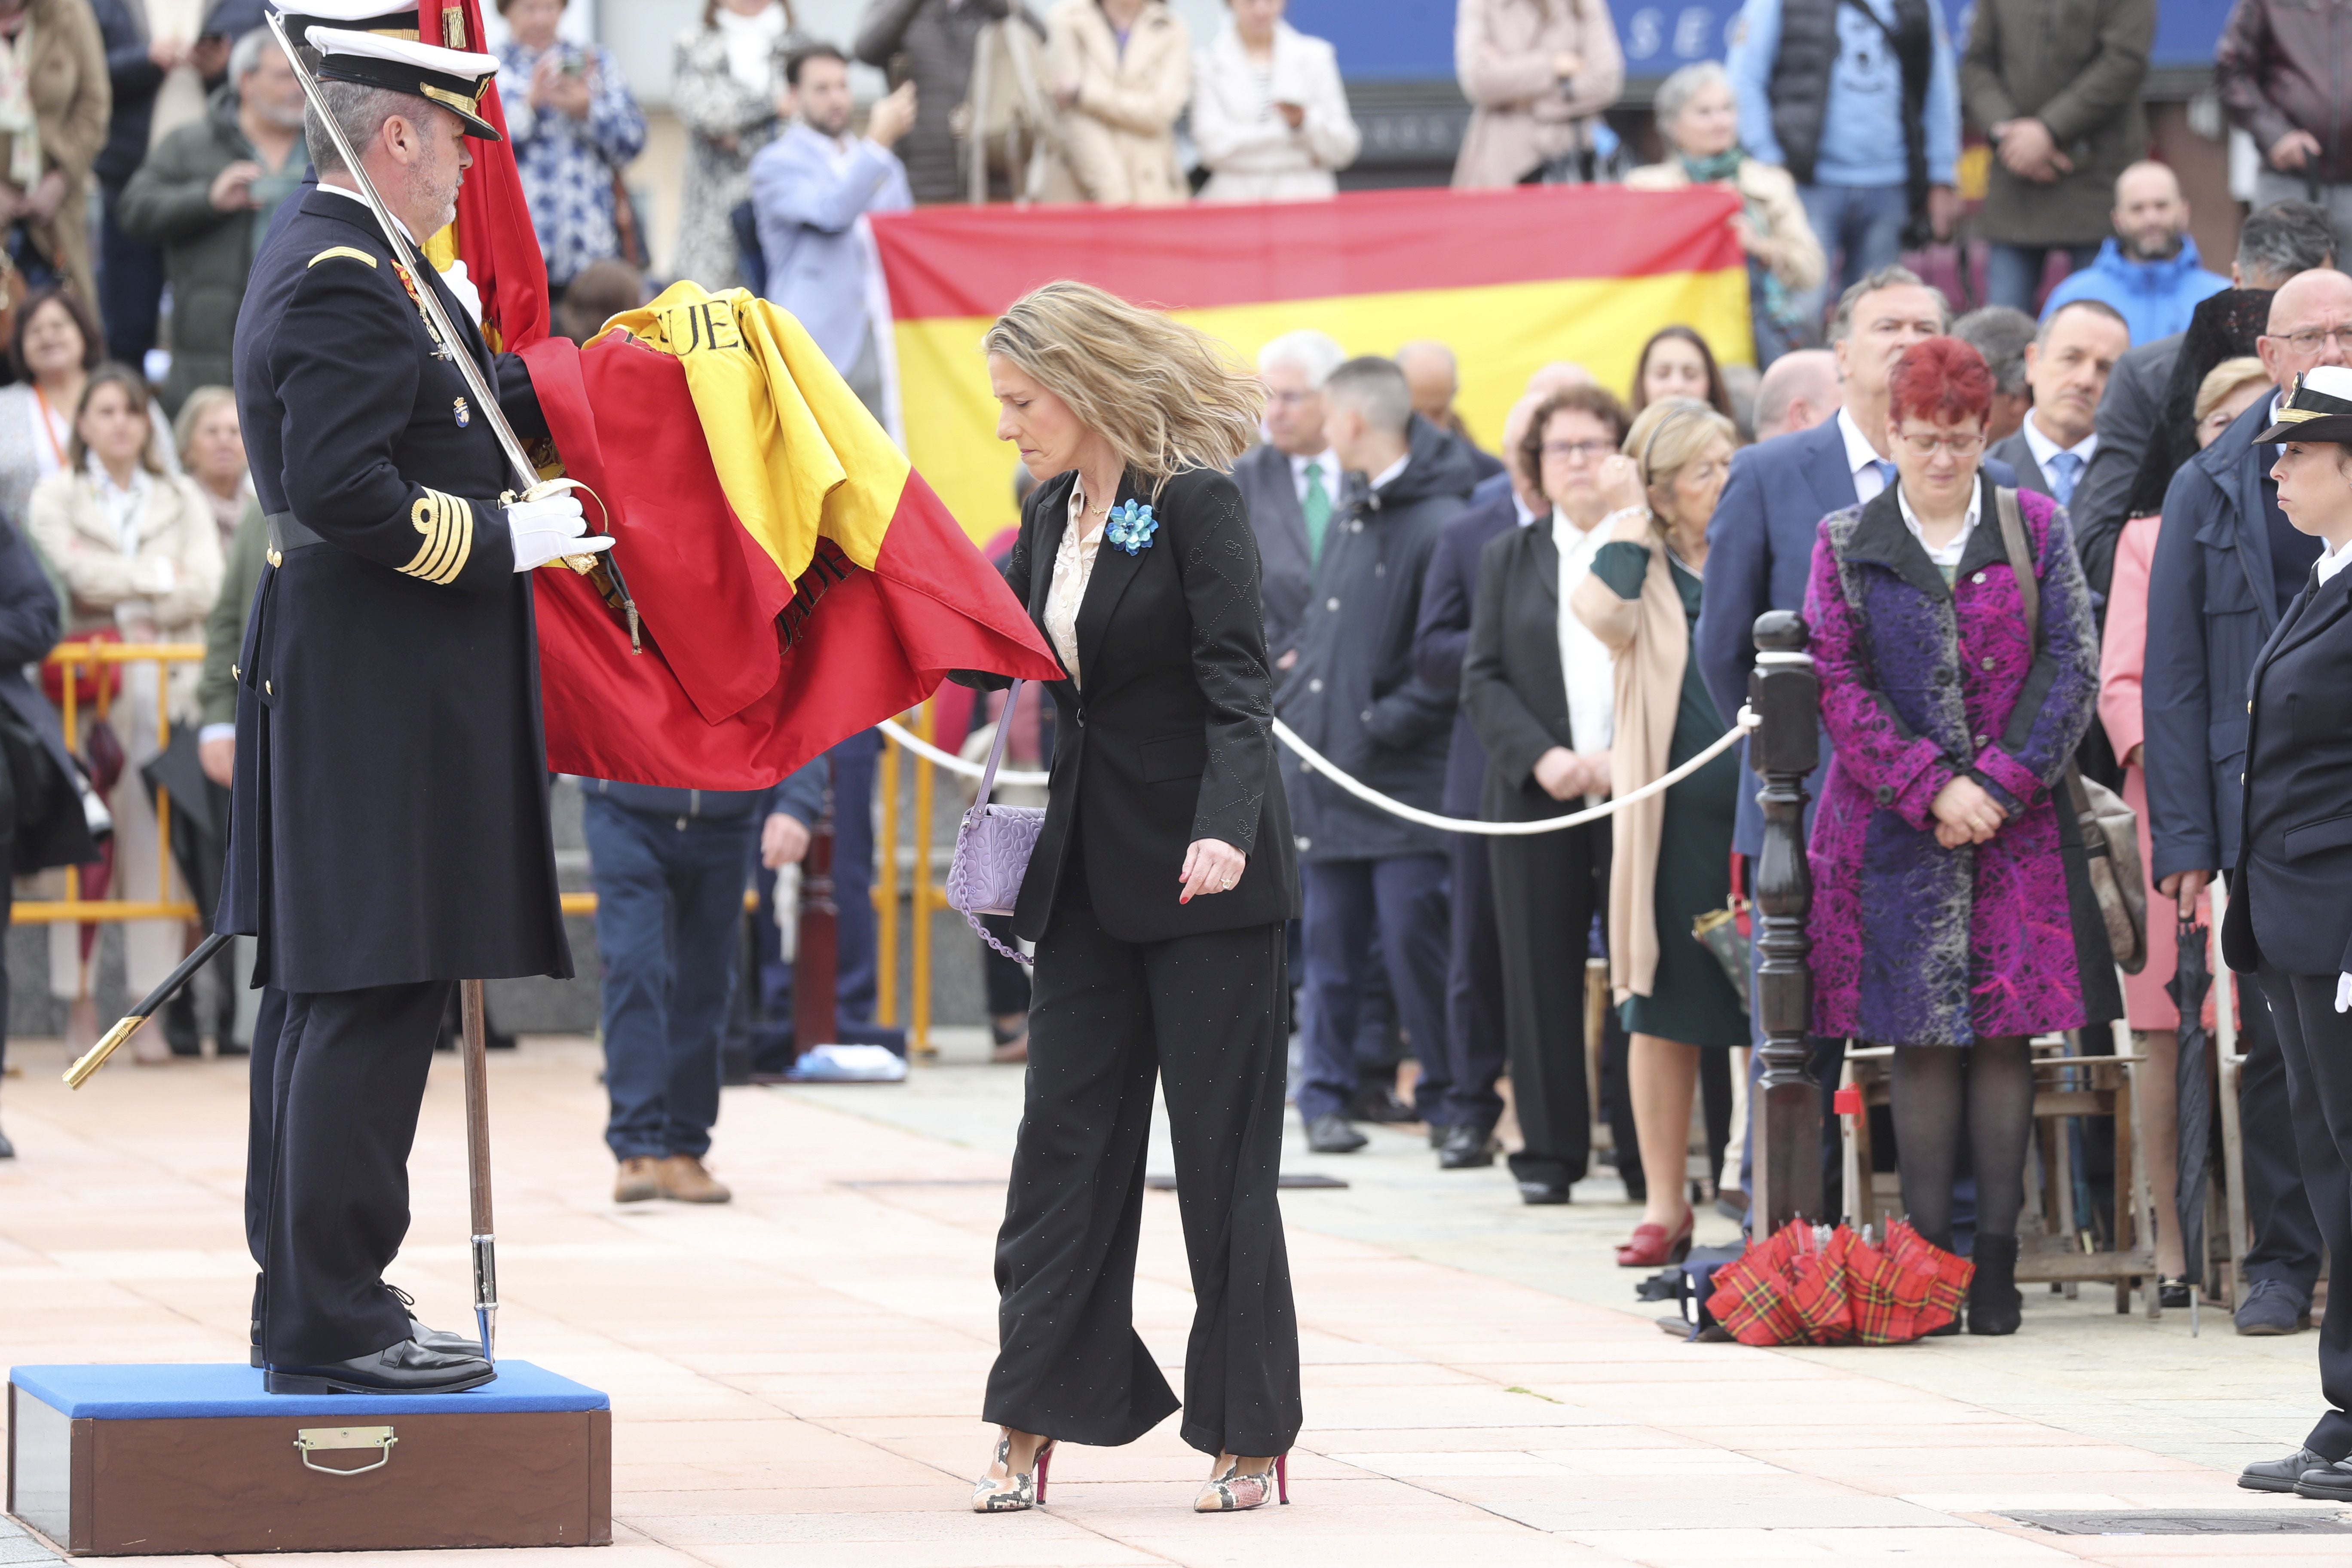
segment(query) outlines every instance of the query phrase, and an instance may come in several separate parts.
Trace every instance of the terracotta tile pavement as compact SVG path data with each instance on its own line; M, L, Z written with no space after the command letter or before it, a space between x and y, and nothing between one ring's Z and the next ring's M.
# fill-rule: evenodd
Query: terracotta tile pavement
M1205 1464L1164 1426L1125 1450L1065 1450L1046 1511L974 1517L963 1500L988 1439L974 1415L995 1338L990 1253L1018 1100L1018 1074L949 1065L898 1089L728 1091L714 1165L738 1194L730 1206L612 1205L593 1045L538 1038L493 1064L503 1349L609 1391L614 1405L614 1568L1109 1568L1113 1565L1725 1564L1748 1562L2165 1563L2247 1558L2347 1562L2352 1536L2062 1537L1998 1519L1998 1510L2248 1509L2252 1519L2333 1510L2238 1491L2226 1467L2301 1429L2316 1388L2309 1340L2250 1346L2218 1328L2196 1342L2079 1305L2031 1302L2026 1334L1895 1352L1771 1352L1673 1342L1636 1305L1604 1247L1632 1223L1608 1182L1585 1183L1570 1210L1524 1210L1488 1175L1434 1176L1424 1147L1388 1129L1353 1163L1286 1153L1286 1163L1343 1174L1349 1189L1286 1198L1301 1321L1308 1424L1291 1468L1297 1504L1244 1517L1195 1518L1185 1507ZM236 1061L109 1071L78 1095L57 1083L62 1051L38 1041L11 1048L26 1071L0 1095L21 1159L0 1166L0 1352L11 1362L241 1359L251 1272L240 1236L245 1075ZM455 1062L437 1061L413 1164L416 1221L394 1275L437 1323L467 1320L463 1145ZM1144 1338L1176 1378L1191 1308L1172 1198L1148 1196L1137 1310ZM446 1568L527 1568L514 1552L442 1552ZM368 1554L257 1559L285 1568L369 1568ZM0 1530L0 1565L30 1562L38 1542Z

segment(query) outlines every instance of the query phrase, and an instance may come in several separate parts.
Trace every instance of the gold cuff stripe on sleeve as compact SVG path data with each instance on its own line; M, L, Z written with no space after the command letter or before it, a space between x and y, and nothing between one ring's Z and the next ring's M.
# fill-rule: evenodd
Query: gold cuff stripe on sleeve
M326 260L339 258L354 259L362 262L372 268L378 267L376 258L365 252L352 247L338 246L322 250L311 258L306 266L314 267Z
M442 586L455 581L470 557L474 519L468 500L427 489L412 506L412 523L424 539L414 559L400 569L403 573Z

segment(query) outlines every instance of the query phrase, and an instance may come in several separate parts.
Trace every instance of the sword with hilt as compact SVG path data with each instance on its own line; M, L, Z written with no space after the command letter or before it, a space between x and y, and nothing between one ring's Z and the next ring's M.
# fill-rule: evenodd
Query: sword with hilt
M422 283L414 290L417 304L460 373L518 479L519 489L500 498L502 503L540 500L570 489L592 491L579 480L568 477L542 479L502 409L480 365L462 347L464 341L432 287ZM412 279L417 278L421 263L403 227L385 205L357 154L327 106L314 73L300 58L278 9L265 12L267 21L324 129L398 260ZM563 557L567 565L585 576L600 565L606 572L627 624L634 653L641 652L640 615L610 548L599 555L593 553Z

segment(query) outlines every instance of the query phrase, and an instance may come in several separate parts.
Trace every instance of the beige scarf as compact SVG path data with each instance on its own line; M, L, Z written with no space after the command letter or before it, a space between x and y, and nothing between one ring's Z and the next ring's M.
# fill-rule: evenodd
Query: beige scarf
M34 21L28 10L14 40L0 35L0 138L6 139L6 182L28 193L43 175L39 132L29 94L28 69L35 44Z

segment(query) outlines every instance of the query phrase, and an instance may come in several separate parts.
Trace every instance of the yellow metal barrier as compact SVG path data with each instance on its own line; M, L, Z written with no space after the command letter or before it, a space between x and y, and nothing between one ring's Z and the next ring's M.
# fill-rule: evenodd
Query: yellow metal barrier
M913 766L911 872L907 910L911 928L907 944L909 967L908 1037L910 1053L926 1058L937 1054L928 1037L931 1013L931 915L944 905L944 889L932 878L933 823L937 767L919 754L910 757L886 733L886 748L880 760L880 839L877 846L877 1023L898 1024L898 888L901 767L909 759ZM935 732L934 703L929 700L915 710L908 727L922 741L931 742Z
M60 715L68 750L79 751L80 721L74 673L84 667L98 672L96 718L108 718L112 700L103 673L107 667L152 662L156 668L157 745L168 745L170 735L169 675L172 665L202 662L205 650L202 644L129 644L86 642L58 647L45 662L64 671ZM153 919L192 921L200 914L192 901L172 899L171 813L168 791L158 789L155 800L158 821L158 884L153 900L82 899L79 867L65 868L66 896L60 900L26 900L15 902L11 917L13 923L105 922Z

